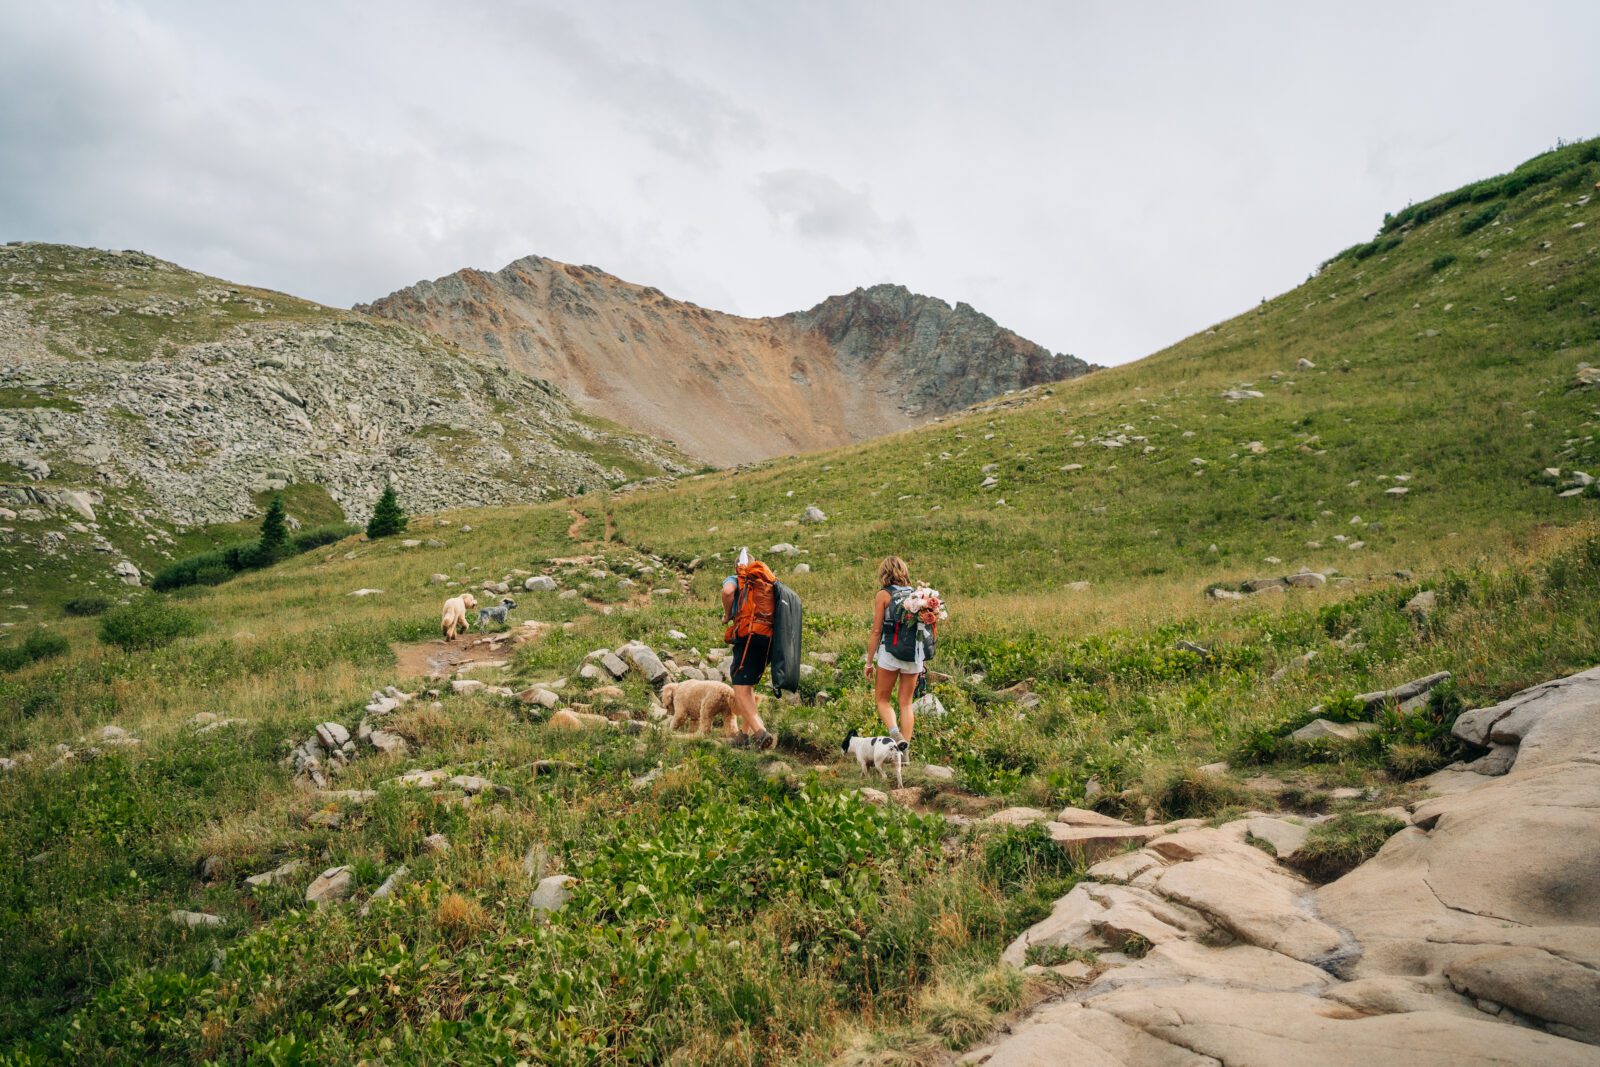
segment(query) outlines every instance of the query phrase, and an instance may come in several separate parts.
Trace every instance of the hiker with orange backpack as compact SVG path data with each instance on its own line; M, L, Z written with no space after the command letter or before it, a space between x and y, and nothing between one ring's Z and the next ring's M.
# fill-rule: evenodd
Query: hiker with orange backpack
M754 688L761 680L772 654L774 627L777 608L776 577L764 562L750 559L748 550L741 550L735 573L724 580L721 592L725 629L724 640L732 643L731 682L742 727L741 734L733 741L734 747L752 747L761 750L773 748L777 741L767 730L757 709Z

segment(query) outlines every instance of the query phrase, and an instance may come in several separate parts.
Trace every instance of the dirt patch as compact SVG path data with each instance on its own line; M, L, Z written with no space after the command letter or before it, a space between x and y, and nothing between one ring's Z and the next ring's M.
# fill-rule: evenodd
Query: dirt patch
M569 513L573 520L567 531L567 537L573 541L581 540L582 531L589 521L588 517L576 509L570 509Z
M509 661L515 648L541 636L550 628L548 623L528 622L503 632L464 637L453 642L436 639L410 644L398 643L390 646L397 660L397 677L401 679L421 678L430 679L443 679L461 672L462 668L480 664L499 663Z

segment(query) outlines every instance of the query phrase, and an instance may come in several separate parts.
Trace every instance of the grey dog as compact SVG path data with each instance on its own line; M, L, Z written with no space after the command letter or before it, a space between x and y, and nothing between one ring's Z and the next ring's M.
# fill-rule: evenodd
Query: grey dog
M481 608L478 613L477 620L480 631L484 628L486 622L490 620L500 624L505 624L510 610L516 607L516 603L511 597L504 597L499 605Z

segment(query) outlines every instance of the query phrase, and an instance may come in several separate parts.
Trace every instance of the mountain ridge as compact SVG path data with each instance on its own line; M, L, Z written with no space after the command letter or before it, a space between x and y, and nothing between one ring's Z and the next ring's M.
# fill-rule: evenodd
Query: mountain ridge
M406 287L354 310L417 325L553 384L586 411L671 441L688 454L724 466L850 443L907 428L1004 392L1086 374L1093 366L1069 354L1053 354L963 302L949 303L889 282L829 297L810 308L775 316L751 318L708 309L596 268L529 254L493 272L469 268Z

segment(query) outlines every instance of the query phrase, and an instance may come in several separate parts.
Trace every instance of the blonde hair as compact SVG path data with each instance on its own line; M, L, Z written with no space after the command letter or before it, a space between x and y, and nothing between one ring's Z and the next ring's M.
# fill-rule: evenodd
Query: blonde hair
M905 561L897 556L892 555L884 558L879 566L878 575L880 586L899 585L903 586L910 585L909 568Z

